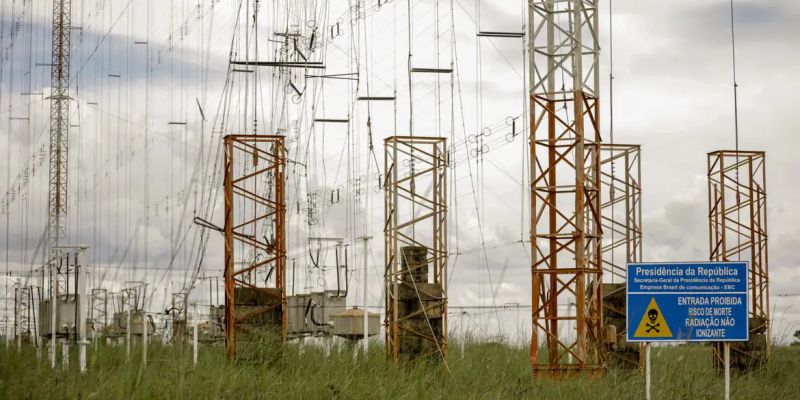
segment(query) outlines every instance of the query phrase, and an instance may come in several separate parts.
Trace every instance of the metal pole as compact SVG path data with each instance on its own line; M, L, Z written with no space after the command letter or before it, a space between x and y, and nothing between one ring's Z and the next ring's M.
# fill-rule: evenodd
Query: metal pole
M399 351L400 347L399 340L399 306L398 302L399 290L399 279L398 272L400 268L400 261L398 255L400 251L398 244L397 226L399 219L397 179L398 171L397 159L398 161L398 145L395 141L392 148L392 159L393 163L392 170L392 184L391 196L393 217L391 228L391 245L394 252L391 269L392 285L392 292L391 307L393 316L392 325L392 344L393 360L396 367L399 361Z
M46 345L46 341L38 342L38 340L35 340L35 349L37 361L41 360L42 347ZM41 293L39 295L39 301L42 298ZM40 334L38 331L36 334Z
M88 297L87 290L88 270L85 264L85 247L78 252L78 265L76 271L76 276L79 276L78 281L77 294L76 298L78 303L78 313L79 317L76 322L79 328L79 369L81 373L86 372L87 350L87 334L86 330L87 302Z
M56 335L57 313L57 294L57 286L54 268L55 268L55 257L51 257L50 274L50 287L51 295L50 302L51 322L50 326L51 334L51 347L50 351L51 363L51 368L55 369L56 365ZM52 250L55 252L58 250Z
M126 325L126 351L127 361L130 361L131 355L131 323L132 319L131 315L132 311L132 307L129 305L126 316L127 320ZM125 290L125 295L127 300L129 301L130 292ZM123 300L123 312L125 307L125 300Z
M646 400L651 400L651 347L650 343L645 343L645 382Z
M367 282L368 272L367 274L368 260L368 240L372 237L364 236L363 238L363 255L364 259L363 264L363 302L364 306L363 313L363 346L364 356L366 357L368 353L368 310L367 306L368 302L367 291L368 286Z
M725 377L724 386L724 400L730 400L730 342L724 342L724 373Z
M197 310L197 304L195 303L193 308L194 314L193 338L193 365L197 366L198 356L198 330L199 316Z
M16 335L16 342L18 352L21 348L21 338L19 322L19 300L20 292L19 287L14 287L14 315L15 313L14 322L14 326L12 338Z
M145 367L147 363L147 354L148 338L148 334L147 315L143 309L141 315L142 320L143 338L143 356L142 361Z
M141 316L142 320L143 336L143 366L147 366L147 356L148 336L148 332L147 315L145 309L146 288L143 284L142 291L143 289L142 302L142 309Z

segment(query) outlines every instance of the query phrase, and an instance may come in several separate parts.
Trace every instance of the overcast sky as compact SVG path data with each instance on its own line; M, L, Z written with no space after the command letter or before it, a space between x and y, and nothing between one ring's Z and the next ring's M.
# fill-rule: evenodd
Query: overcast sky
M530 304L529 253L525 190L524 135L506 139L507 118L525 114L526 94L522 39L476 38L478 20L483 31L524 32L526 5L519 1L420 0L411 3L413 23L408 24L406 1L366 0L362 19L352 25L345 1L294 2L260 2L258 58L274 57L277 44L267 41L290 24L324 31L325 48L311 55L326 62L326 74L359 72L361 81L298 79L306 87L299 101L266 69L258 74L260 133L288 132L291 156L308 164L308 178L290 166L288 205L289 267L297 266L297 292L335 288L334 275L307 272L306 236L342 237L352 245L349 304L363 304L359 235L372 235L369 263L369 305L381 305L383 194L377 189L375 163L367 148L367 118L371 121L378 165L383 166L382 138L409 133L408 30L414 67L456 67L453 75L413 78L414 134L455 137L456 166L451 177L450 225L451 271L450 305ZM149 308L159 310L170 292L190 285L197 265L199 229L191 223L195 214L222 225L222 203L214 177L218 170L219 127L246 131L243 98L253 90L253 74L234 74L230 98L222 99L231 44L238 59L245 58L244 27L234 39L238 1L197 1L169 2L75 1L72 59L73 89L70 141L70 242L90 245L89 261L96 267L94 283L116 290L127 280L146 280L155 294ZM645 261L708 260L706 152L734 148L734 129L729 1L725 0L613 1L615 142L642 144L644 257ZM800 244L800 193L794 184L797 113L793 110L800 84L794 73L800 66L800 3L790 0L735 0L740 148L767 151L770 276L775 335L800 328L799 263L792 253ZM45 228L47 162L38 152L47 143L49 68L35 65L49 62L50 1L2 1L0 61L0 172L2 192L19 182L9 215L7 231L1 219L0 259L15 275L41 263L42 249L36 250ZM528 311L481 312L453 310L454 319L489 335L524 338L530 333ZM602 135L608 139L609 2L600 2ZM201 272L220 275L223 249L219 234L211 233ZM491 131L480 165L475 163L470 135ZM391 96L396 90L398 103L352 103L353 95ZM308 228L308 191L317 194L317 224ZM350 116L351 127L313 124L313 118L338 118ZM337 189L359 202L330 204L330 192ZM192 298L208 305L207 280ZM149 192L150 228L145 227L145 181ZM256 58L253 38L249 58Z

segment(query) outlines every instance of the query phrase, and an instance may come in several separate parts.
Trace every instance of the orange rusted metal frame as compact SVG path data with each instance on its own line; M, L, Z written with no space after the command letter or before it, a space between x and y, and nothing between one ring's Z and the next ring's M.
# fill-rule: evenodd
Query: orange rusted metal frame
M630 144L616 144L602 143L600 147L601 208L603 234L602 255L604 275L606 282L617 283L624 283L626 279L626 263L642 262L643 242L642 220L641 152L640 145ZM639 359L634 359L617 357L617 359L639 368L643 367L641 350ZM612 308L604 302L604 313L621 316L625 314L625 309ZM626 333L624 329L616 332L618 342L624 340ZM609 352L608 356L613 357L613 353Z
M227 356L232 359L236 354L236 336L237 324L254 316L272 310L276 307L268 307L235 317L234 291L237 286L255 289L265 289L254 284L259 273L268 274L269 268L274 268L275 288L280 289L281 325L282 342L286 337L286 319L285 262L286 256L284 187L286 162L284 137L273 135L226 135L224 139L224 169L225 224L224 228L225 248L225 335ZM268 232L275 236L271 243L266 238Z
M446 361L448 350L447 304L447 277L446 273L448 257L447 234L447 164L446 139L438 137L404 136L394 136L385 139L385 220L384 228L385 250L385 339L387 358L398 364L400 351L399 336L402 330L432 342L437 342L437 347ZM442 307L442 338L439 343L432 332L420 332L403 325L403 321L411 316L401 317L398 312L398 290L401 285L409 286L402 278L401 265L401 246L424 246L428 248L427 263L432 267L434 282L442 286L442 301L433 307ZM416 186L420 180L425 182L425 192L430 191L430 195L417 190ZM401 176L401 170L404 166L407 170L405 176ZM423 227L432 231L422 232Z
M604 350L600 342L602 319L602 278L599 175L599 145L596 121L598 106L596 100L577 92L573 97L560 100L549 100L543 96L531 96L532 123L531 132L537 133L530 143L532 166L532 234L531 239L532 263L532 315L533 327L530 358L534 375L543 372L556 374L588 370L597 371L605 368ZM564 102L572 103L576 113L576 123L569 123L556 114ZM575 338L561 336L560 328L573 320L576 325ZM575 302L575 315L561 314L558 309L571 301ZM547 359L540 358L539 336L544 338L547 349ZM592 140L584 140L585 121L588 126ZM538 137L544 131L548 137ZM563 184L557 180L567 178Z
M765 154L763 151L747 151L722 150L708 153L708 195L709 217L709 253L711 261L749 261L749 316L766 322L766 354L768 359L771 345L770 330L767 225L766 172Z

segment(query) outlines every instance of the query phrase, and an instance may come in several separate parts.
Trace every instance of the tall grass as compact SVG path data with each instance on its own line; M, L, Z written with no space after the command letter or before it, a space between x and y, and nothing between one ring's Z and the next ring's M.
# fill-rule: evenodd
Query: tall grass
M39 360L32 348L0 347L0 399L92 399L123 398L142 399L159 398L182 399L431 399L504 399L525 398L548 399L643 399L643 377L637 372L610 371L602 377L553 380L549 379L531 380L527 349L498 344L465 342L463 354L458 343L451 344L448 364L419 362L397 367L387 364L382 346L371 346L367 358L355 353L361 348L341 344L330 347L287 345L283 351L261 350L259 360L228 362L221 345L202 345L197 367L192 366L192 347L152 344L148 350L149 363L146 368L141 365L141 351L136 347L130 361L126 361L125 346L100 346L89 354L89 371L82 376L77 370L75 353L69 370L51 370L46 351ZM659 347L652 351L654 399L721 399L722 379L711 365L711 352L708 346L684 346L680 347ZM734 377L732 383L732 398L751 399L800 399L800 347L783 347L774 349L771 365L762 371Z

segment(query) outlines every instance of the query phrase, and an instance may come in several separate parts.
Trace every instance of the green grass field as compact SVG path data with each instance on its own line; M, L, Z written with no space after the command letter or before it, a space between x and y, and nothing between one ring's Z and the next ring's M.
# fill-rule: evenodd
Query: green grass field
M368 358L353 357L353 349L346 346L333 347L328 355L319 347L288 345L284 352L265 352L261 363L227 361L222 345L202 346L197 367L192 367L191 346L177 347L153 344L148 348L148 368L142 368L140 349L135 349L131 363L126 361L125 346L102 346L89 354L89 371L84 375L78 373L75 353L69 370L52 371L45 351L39 361L33 348L0 347L0 399L104 399L108 398L241 399L257 398L272 399L502 399L525 398L548 399L643 399L643 377L635 372L610 371L602 377L582 377L570 380L531 379L527 349L493 344L467 344L463 355L458 344L452 345L448 365L421 363L396 368L386 364L382 346L371 346ZM710 346L685 346L681 347L657 347L653 349L653 399L722 399L723 378L712 369ZM732 399L800 399L800 346L775 348L770 366L763 371L732 377Z

